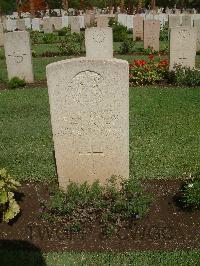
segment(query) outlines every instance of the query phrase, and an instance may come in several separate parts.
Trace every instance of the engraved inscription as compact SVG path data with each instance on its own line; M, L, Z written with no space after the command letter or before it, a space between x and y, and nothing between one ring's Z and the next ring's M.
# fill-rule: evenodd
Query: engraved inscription
M17 54L16 52L12 52L14 53L7 56L12 57L13 57L16 63L18 64L23 62L24 56L27 54Z
M101 30L97 31L99 32L94 32L92 36L93 40L98 43L102 43L105 39L105 33Z
M84 105L90 103L90 104L97 103L101 101L103 96L101 89L101 84L103 81L103 77L99 74L95 72L87 70L77 74L72 80L69 86L69 88L71 91L73 97L72 98L76 103Z
M186 40L190 39L191 34L190 33L188 30L183 29L179 31L179 39L182 40Z

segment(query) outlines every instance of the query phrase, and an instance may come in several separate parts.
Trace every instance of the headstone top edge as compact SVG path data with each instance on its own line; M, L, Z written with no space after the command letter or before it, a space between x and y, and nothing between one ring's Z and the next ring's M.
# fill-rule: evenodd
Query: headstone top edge
M75 62L81 62L90 63L94 62L105 63L109 63L126 64L128 67L128 61L120 59L113 58L107 59L92 59L84 57L79 57L81 58L75 58L63 60L49 64L46 67L47 72L49 69L57 67L61 65L64 65L69 64Z

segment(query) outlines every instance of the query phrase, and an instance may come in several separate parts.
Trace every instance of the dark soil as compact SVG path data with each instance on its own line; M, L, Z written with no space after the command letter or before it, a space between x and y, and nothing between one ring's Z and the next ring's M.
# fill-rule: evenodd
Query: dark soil
M20 199L20 204L22 211L20 216L10 225L4 223L0 224L0 248L9 248L15 240L21 243L27 243L24 248L29 248L33 245L46 252L53 251L120 251L143 250L187 250L200 248L200 236L199 232L200 226L200 211L193 212L181 209L176 203L175 199L182 185L182 181L166 181L155 180L151 181L145 181L143 184L147 191L153 194L154 200L147 215L141 220L134 221L132 225L132 229L122 228L117 235L109 237L102 234L99 224L86 224L82 232L78 233L73 233L65 232L63 224L55 223L48 220L46 221L42 220L40 212L40 208L41 202L47 202L51 189L51 185L35 183L24 184L21 188L18 197Z

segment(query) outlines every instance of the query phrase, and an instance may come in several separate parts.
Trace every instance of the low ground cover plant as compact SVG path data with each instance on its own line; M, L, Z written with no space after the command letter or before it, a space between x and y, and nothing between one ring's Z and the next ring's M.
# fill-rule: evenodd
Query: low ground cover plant
M182 207L187 208L193 210L200 210L200 175L198 174L199 175L195 175L192 179L187 181L183 186L181 191L181 195L179 199L179 203L180 203Z
M129 78L131 86L138 86L149 85L159 83L163 81L167 78L168 74L168 69L169 65L168 60L161 60L159 56L156 58L153 54L149 54L148 60L134 60L129 66L130 71L129 76Z
M87 182L80 185L73 183L69 184L65 193L61 191L57 190L53 193L49 204L44 207L43 217L48 219L65 221L65 227L67 231L79 231L83 228L85 224L92 222L92 223L99 222L103 233L107 234L111 234L118 231L119 228L129 221L132 223L134 220L142 218L147 211L151 201L149 196L145 195L140 183L135 180L130 178L129 180L118 178L113 176L113 177L109 179L105 186L103 186L97 181L90 185Z
M84 40L84 35L81 33L76 33L70 34L72 33L67 33L65 36L65 41L62 41L61 46L60 44L59 48L61 55L77 55L81 54L83 46Z
M109 24L109 26L111 26L113 30L113 38L114 42L122 42L126 40L127 38L128 40L128 31L126 27L121 24L117 22L112 19L110 19Z
M178 86L189 86L191 87L200 86L200 71L194 68L192 69L188 67L183 67L180 65L175 65L173 70L169 72L169 77L168 79L170 84L172 84Z
M8 81L8 87L9 89L13 89L20 88L21 86L21 88L25 86L26 84L25 80L21 79L17 77L14 77Z
M7 223L11 220L17 216L20 211L20 208L16 200L15 199L15 193L20 185L20 183L14 180L8 173L5 169L1 169L0 172L0 222L3 221Z

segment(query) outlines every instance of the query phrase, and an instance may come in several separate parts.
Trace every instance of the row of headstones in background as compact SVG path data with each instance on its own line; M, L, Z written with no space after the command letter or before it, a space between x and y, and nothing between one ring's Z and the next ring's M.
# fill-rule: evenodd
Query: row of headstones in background
M122 14L118 14L117 19L119 23L125 26L129 29L134 29L135 25L134 26L135 19L136 17L140 17L144 20L156 20L160 21L160 22L161 30L167 22L168 20L168 16L165 14L160 14L156 15L148 14L147 15L143 14L132 15Z
M194 21L198 19L200 19L200 14L196 14L194 15L169 15L169 28L179 26L191 26L191 28L194 24Z
M40 31L41 29L41 25L43 25L44 31L47 33L53 32L54 29L59 30L70 25L72 25L72 29L74 26L76 30L78 27L79 29L87 27L91 25L90 24L95 22L95 18L94 14L89 15L85 14L86 15L76 16L72 16L52 17L45 17L42 19L37 18L33 18L32 21L30 18L20 19L5 19L4 22L4 26L5 30L12 31L16 29L22 30L31 29L35 31ZM97 16L97 21L100 17L103 19L108 20L108 16L107 16L101 15L103 16Z
M28 82L33 82L30 41L28 32L24 31L13 32L5 33L4 36L6 60L9 79L15 76L24 79ZM180 63L184 66L194 67L195 65L196 45L196 29L191 27L177 27L171 28L170 35L170 68L176 63ZM106 27L102 27L100 28L96 28L86 29L85 36L87 58L113 58L113 43L112 28ZM160 25L159 21L153 20L146 20L144 23L144 48L152 47L159 52L159 41Z
M81 183L86 181L91 184L98 178L101 184L105 183L106 179L114 175L129 178L129 71L128 62L123 60L113 59L112 36L112 28L106 28L88 28L85 33L86 39L86 58L82 58L72 59L54 63L47 66L47 77L50 107L52 128L59 185L61 189L66 189L67 184L71 181Z

